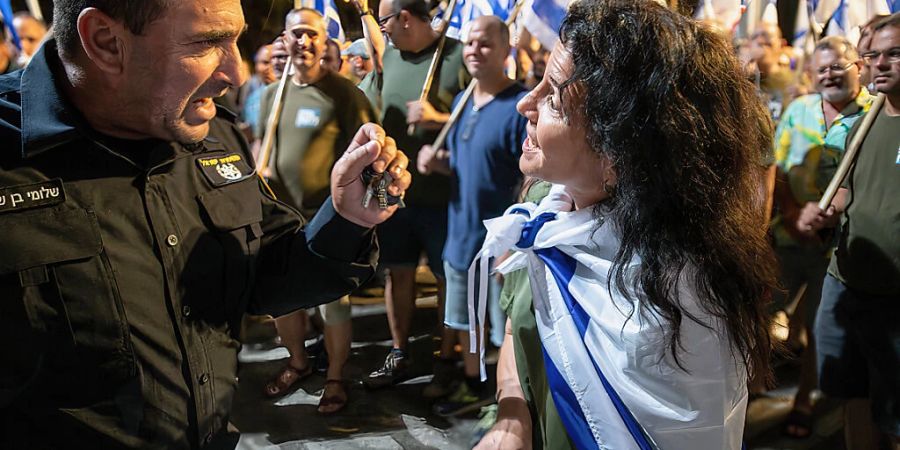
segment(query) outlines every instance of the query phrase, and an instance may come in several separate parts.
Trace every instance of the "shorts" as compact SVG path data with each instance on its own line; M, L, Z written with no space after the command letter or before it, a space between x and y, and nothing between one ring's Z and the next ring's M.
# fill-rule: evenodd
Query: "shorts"
M344 323L351 320L351 306L349 302L349 298L346 296L332 302L320 305L317 308L324 324L329 326Z
M816 319L815 335L820 389L829 396L840 398L870 398L874 421L884 433L900 437L900 319L900 298L870 295L853 290L829 274L825 277L821 301Z
M432 208L411 206L397 210L393 216L385 222L377 227L380 251L379 266L388 268L397 267L410 267L414 268L418 265L422 252L426 254L429 268L436 277L443 278L442 254L447 234L447 208Z
M453 268L448 263L444 261L444 271L446 278L446 289L444 309L444 325L448 328L459 331L469 331L468 302L468 271L460 271ZM487 318L491 323L490 341L494 346L498 347L502 344L505 332L506 316L500 306L500 295L502 286L495 276L489 277Z
M802 286L806 283L805 300L801 305L804 309L795 313L802 314L806 324L811 327L814 323L821 295L822 286L829 262L823 249L812 247L784 246L775 248L780 267L780 289L775 292L772 305L775 311L784 309L792 302Z

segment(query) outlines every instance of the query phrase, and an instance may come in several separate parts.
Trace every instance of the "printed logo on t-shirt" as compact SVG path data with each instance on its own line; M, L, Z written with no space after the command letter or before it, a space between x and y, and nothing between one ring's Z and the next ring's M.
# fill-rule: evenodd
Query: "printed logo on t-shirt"
M314 128L318 126L320 121L321 110L317 108L302 108L298 111L295 123L296 128Z
M900 146L898 146L897 156L895 162L896 165L900 165Z

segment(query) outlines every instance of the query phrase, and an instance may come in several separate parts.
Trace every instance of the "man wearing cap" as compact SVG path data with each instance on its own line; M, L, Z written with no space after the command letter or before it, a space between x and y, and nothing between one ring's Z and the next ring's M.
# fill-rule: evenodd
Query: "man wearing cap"
M363 79L373 70L374 66L368 50L366 39L358 39L342 51L342 55L347 59L350 69L351 80L358 84Z

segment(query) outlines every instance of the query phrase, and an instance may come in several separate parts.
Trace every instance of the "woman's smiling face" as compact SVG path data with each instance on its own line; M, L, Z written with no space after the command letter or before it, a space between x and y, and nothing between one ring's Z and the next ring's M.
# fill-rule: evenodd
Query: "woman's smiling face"
M615 177L608 168L609 160L592 150L587 139L586 123L577 102L582 101L576 82L561 89L562 84L572 77L574 69L572 55L566 47L558 44L551 53L543 79L535 88L518 103L517 110L528 119L527 134L519 164L521 170L524 174L555 183L566 185L571 193L581 192L600 197L584 199L596 202L607 196L603 191L604 183L615 185ZM586 206L592 203L578 205Z

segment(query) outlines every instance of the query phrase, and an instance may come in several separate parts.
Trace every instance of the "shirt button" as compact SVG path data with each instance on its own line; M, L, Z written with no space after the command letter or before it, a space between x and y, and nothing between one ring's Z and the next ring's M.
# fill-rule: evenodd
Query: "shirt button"
M184 307L183 305L182 312L184 317L189 317L191 313L191 309L190 306L185 305Z
M174 247L178 245L179 241L178 237L176 235L172 234L168 236L167 236L166 240L167 244L171 247Z
M199 383L202 385L207 383L209 380L209 375L205 373L201 375L199 379Z

